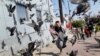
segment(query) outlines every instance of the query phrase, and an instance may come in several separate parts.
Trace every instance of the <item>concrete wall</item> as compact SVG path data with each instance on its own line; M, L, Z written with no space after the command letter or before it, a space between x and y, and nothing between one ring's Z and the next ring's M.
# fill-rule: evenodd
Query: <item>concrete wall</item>
M19 44L15 33L14 36L10 36L10 34L8 30L6 28L7 26L12 27L14 26L13 18L8 16L9 14L5 5L6 4L10 4L17 5L15 3L7 0L2 0L4 1L0 0L0 56L13 56L11 54L10 47L12 46L14 50L14 53L20 49L27 48L27 44L30 42L31 42L29 39L28 35L26 35L22 38L22 36L19 36L22 43L21 45ZM18 11L16 9L14 12L17 23L17 27L18 31L22 32L23 34L25 31L24 29L26 29L26 33L29 34L30 34L31 38L32 36L32 41L33 41L37 39L37 40L41 41L42 40L44 44L43 46L45 47L47 44L51 43L52 39L52 38L49 32L49 25L51 24L44 21L46 17L46 15L43 15L47 10L48 12L48 7L49 9L47 2L49 0L45 1L47 0L41 0L44 2L39 2L39 0L32 0L31 4L32 2L33 4L36 3L38 9L39 4L40 5L43 4L42 7L39 7L40 8L42 12L42 19L44 23L43 24L41 28L42 33L43 31L42 36L39 36L32 27L26 25L29 23L31 23L31 20L30 19L25 21L25 24L20 24L19 21ZM29 14L34 13L35 13L35 14L32 19L36 22L37 22L36 9L36 8L33 8L32 11L27 10L28 16L29 19ZM53 10L53 6L51 6L50 9L51 14L53 17L54 18L55 17L52 8ZM4 49L1 49L2 45L3 44L1 44L3 40L4 40L4 41L6 45ZM22 3L28 3L28 2L23 0ZM53 4L51 2L50 0L50 4ZM21 9L20 12L22 12Z

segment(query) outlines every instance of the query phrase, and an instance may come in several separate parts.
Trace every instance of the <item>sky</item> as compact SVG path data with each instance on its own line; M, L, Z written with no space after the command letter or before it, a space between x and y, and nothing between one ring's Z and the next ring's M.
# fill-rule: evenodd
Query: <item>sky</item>
M92 11L91 15L98 14L98 11L100 11L100 0L97 1L99 2L96 2L95 6L94 3L92 0L89 1L90 3L91 8L87 13ZM72 13L75 8L76 8L77 4L74 4L70 3L70 1L69 0L64 0L63 9L63 14L69 14L68 9L68 2L66 1L69 1L70 6L71 12ZM57 13L59 13L59 9L58 11L59 7L58 4L58 0L52 0L54 8L55 15Z

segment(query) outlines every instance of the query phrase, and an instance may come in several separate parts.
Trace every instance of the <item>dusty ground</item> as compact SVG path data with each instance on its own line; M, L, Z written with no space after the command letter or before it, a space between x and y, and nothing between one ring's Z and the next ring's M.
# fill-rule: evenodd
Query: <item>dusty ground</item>
M98 43L95 41L94 36L93 34L92 37L88 38L87 37L85 41L81 40L78 40L73 47L69 41L66 45L68 46L62 50L64 51L59 55L62 56L70 56L68 54L73 50L78 50L78 55L76 56L100 56L100 48L98 48ZM32 56L58 56L59 52L60 52L58 48L57 48L55 44L51 43L53 44L51 44L47 47L40 49L42 50L37 52L36 50L33 54L35 54ZM97 38L100 38L100 32L98 33L97 34Z

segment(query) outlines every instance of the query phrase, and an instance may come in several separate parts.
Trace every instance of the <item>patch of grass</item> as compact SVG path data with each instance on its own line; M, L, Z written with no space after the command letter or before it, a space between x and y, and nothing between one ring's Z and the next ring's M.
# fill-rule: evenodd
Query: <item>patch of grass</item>
M86 24L85 23L83 20L76 20L78 21L73 21L72 23L73 27L77 28L80 27L81 27Z
M97 25L96 27L96 31L100 31L100 25Z

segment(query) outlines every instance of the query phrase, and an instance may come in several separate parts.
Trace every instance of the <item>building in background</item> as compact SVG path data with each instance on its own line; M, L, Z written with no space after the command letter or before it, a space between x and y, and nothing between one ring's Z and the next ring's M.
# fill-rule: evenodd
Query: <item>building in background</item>
M49 25L54 22L55 16L53 12L53 8L51 0L34 0L30 1L26 0L0 0L0 56L12 56L11 52L10 47L12 47L15 54L17 53L17 51L22 49L27 48L27 44L33 41L38 40L43 42L45 44L43 45L44 47L50 43L51 43L52 39L52 38L48 30L49 29ZM40 29L41 33L40 35L37 33L38 32L34 30L34 28L29 26L30 22L31 24L33 19L34 21L38 26L39 24L39 22L42 21L43 23ZM7 5L11 5L10 4L13 6L16 6L15 10L12 15L13 16L9 16L9 13L7 9ZM16 26L17 32L15 31L13 36L10 36L10 33L8 29L7 31L7 27L14 27ZM33 6L31 10L28 9L30 8L27 8L26 4L29 4L30 2ZM24 36L19 34L18 36L18 33L24 34L25 32L25 35ZM3 50L2 47L4 47L4 48ZM18 42L20 41L21 43ZM30 38L31 36L31 40ZM15 23L16 21L16 24ZM18 37L20 38L17 38ZM4 46L3 45L4 43Z

